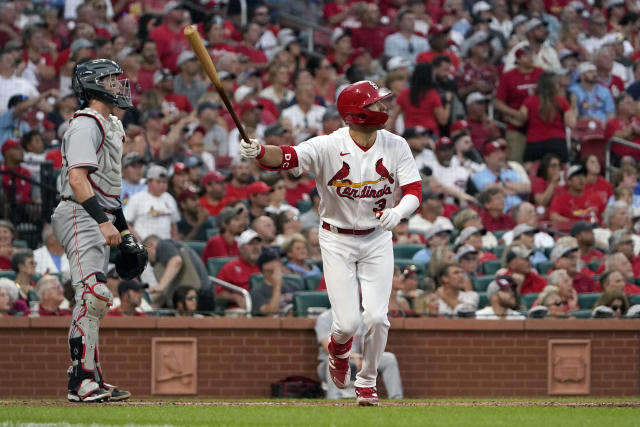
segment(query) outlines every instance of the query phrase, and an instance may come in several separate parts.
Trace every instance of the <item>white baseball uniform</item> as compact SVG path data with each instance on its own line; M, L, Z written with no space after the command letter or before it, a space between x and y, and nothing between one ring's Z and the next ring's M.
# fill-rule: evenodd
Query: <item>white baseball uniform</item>
M374 144L368 148L361 147L350 137L349 128L344 127L329 135L316 137L283 151L284 159L282 168L295 168L315 174L318 192L320 196L319 214L321 221L319 240L322 252L323 268L333 316L332 335L336 343L345 343L355 334L361 321L359 303L358 285L360 284L366 329L364 358L361 371L357 375L355 387L375 387L379 362L385 348L389 325L387 315L394 265L391 232L383 230L375 212L393 207L395 188L410 185L411 193L420 198L420 176L406 140L385 130L379 130Z

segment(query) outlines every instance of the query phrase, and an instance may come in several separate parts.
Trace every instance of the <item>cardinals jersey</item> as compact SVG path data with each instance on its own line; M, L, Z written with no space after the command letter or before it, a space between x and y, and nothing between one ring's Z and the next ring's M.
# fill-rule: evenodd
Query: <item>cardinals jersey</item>
M298 167L300 171L307 171L315 174L317 190L320 196L319 215L321 219L334 226L349 229L365 229L377 227L380 223L375 216L375 212L394 207L394 192L398 188L421 180L416 164L406 140L385 130L379 130L374 144L368 148L360 147L351 137L347 126L327 135L313 138L294 147L289 160L286 152L283 166Z

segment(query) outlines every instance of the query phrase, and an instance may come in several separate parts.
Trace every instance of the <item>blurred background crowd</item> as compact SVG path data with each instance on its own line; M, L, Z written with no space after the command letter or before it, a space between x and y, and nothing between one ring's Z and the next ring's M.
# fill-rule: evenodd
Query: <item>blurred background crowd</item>
M74 65L92 57L117 60L130 84L135 109L117 112L125 127L122 204L133 232L149 248L150 264L139 280L121 281L111 266L108 284L116 299L110 315L269 315L316 316L328 307L318 237L318 196L313 175L266 171L239 157L239 134L182 33L185 25L196 25L212 57L224 87L249 135L264 144L293 145L344 126L334 103L343 86L366 78L393 92L388 130L406 138L423 178L423 199L419 211L394 229L395 270L389 315L495 318L637 316L640 290L635 281L640 272L640 186L638 182L640 124L637 120L640 91L640 4L631 0L512 0L390 0L370 1L274 0L169 1L147 0L21 0L0 2L0 303L0 315L66 315L73 304L67 260L48 223L58 200L56 182L62 163L60 143L79 104L70 86Z

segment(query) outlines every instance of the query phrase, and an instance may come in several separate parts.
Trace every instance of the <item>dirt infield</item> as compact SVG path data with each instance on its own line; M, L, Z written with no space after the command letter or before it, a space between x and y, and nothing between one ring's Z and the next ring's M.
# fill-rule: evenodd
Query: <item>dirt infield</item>
M397 407L440 407L444 406L465 407L538 407L599 408L640 408L640 400L585 401L575 400L487 400L431 400L427 401L417 400L383 400L380 406ZM126 402L109 402L95 405L126 407L182 406L223 407L241 407L245 406L254 407L266 406L270 407L285 406L324 406L331 407L354 406L353 398L338 401L318 400L302 400L262 401L245 400L215 401L202 401L138 400L134 399ZM61 400L48 399L44 400L28 400L16 399L14 400L0 400L0 406L20 406L39 407L54 406L58 407L75 406L80 404Z

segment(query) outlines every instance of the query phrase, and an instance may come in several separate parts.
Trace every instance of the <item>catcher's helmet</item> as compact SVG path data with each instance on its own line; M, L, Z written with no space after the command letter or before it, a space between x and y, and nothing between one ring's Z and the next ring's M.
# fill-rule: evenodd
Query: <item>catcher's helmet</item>
M337 108L346 124L354 124L366 126L380 126L385 124L388 119L388 114L384 112L380 112L372 111L366 108L378 101L390 96L391 92L385 88L381 89L373 82L366 80L354 83L348 86L339 94L337 102Z
M123 70L116 62L106 59L97 59L88 61L75 65L72 80L72 87L77 97L86 102L92 99L97 99L123 109L125 109L133 107L128 79L119 82L122 86L119 91L115 93L110 91L103 85L102 77L113 76L116 84L115 77L122 74Z

